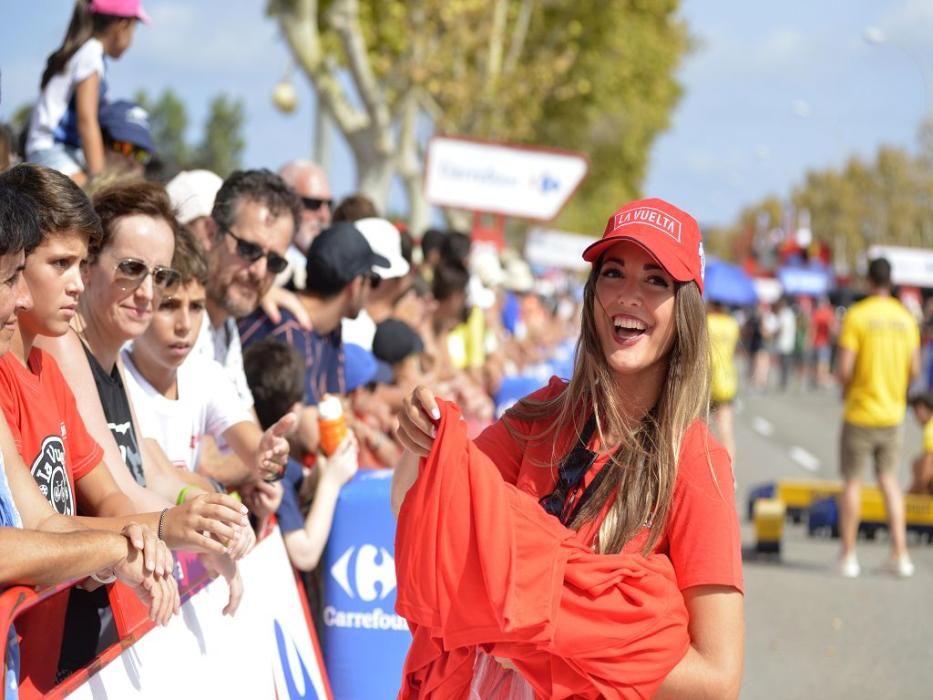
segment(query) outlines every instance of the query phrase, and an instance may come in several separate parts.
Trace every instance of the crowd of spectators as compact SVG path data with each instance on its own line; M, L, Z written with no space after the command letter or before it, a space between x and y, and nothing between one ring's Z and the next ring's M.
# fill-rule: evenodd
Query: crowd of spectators
M403 450L395 435L401 402L418 384L431 384L460 405L474 435L495 417L494 399L503 377L540 364L575 328L578 302L570 279L536 281L527 263L511 251L473 245L470 236L451 230L409 231L403 222L391 221L362 193L335 202L324 168L302 159L279 168L236 171L225 179L204 169L169 174L160 166L146 111L136 103L109 98L107 64L129 50L137 23L149 20L138 0L78 0L62 45L49 56L32 116L22 133L0 127L0 538L0 587L78 582L18 617L7 643L6 697L26 686L45 693L117 638L107 590L115 580L127 585L148 605L151 619L165 625L181 601L172 552L188 551L230 587L224 614L234 615L245 591L238 564L276 519L293 567L310 575L322 560L340 491L359 469L393 468ZM349 434L333 453L322 451L317 406L332 395L341 400ZM314 606L314 576L308 575L309 591Z

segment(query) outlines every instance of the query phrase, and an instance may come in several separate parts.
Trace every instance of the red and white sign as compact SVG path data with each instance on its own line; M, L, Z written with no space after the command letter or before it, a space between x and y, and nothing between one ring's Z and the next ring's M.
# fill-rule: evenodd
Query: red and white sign
M153 629L92 676L69 698L115 698L124 699L150 697L215 698L331 698L321 656L307 618L280 533L276 527L240 564L245 593L234 617L223 616L221 612L227 601L227 585L220 577L186 601L167 627Z
M541 221L550 221L557 216L581 183L588 169L588 160L584 153L483 141L458 137L436 136L429 141L426 163L425 191L427 200L435 205Z

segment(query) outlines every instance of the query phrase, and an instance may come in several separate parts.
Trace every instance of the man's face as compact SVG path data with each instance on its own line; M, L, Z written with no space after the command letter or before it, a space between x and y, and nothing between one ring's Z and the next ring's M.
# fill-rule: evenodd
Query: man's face
M330 225L332 212L332 194L325 173L319 168L303 170L293 183L293 187L302 200L303 206L301 225L294 238L294 243L302 252L306 253L312 241L319 233Z
M25 266L25 258L24 251L18 253L0 256L0 357L7 352L17 323L17 313L31 308L32 300L29 288L22 274Z
M348 300L343 312L343 317L351 319L356 319L361 311L367 304L375 275L369 273L356 277L347 290Z
M216 229L209 255L210 277L207 292L208 299L220 306L227 313L235 318L242 318L255 311L261 299L274 283L275 274L268 268L267 257L270 252L283 257L294 234L294 224L289 212L283 211L273 215L265 204L256 201L244 200L239 203L235 220L229 231ZM251 262L238 254L238 243L236 238L260 247L265 254Z

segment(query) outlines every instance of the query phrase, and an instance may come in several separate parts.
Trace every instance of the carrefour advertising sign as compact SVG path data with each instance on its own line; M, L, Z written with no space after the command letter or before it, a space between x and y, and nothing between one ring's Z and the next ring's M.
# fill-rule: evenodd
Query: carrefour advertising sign
M395 521L390 508L391 470L361 470L341 491L325 558L323 623L325 663L335 698L397 698L403 664L411 639L406 620L395 614L396 586L394 551Z

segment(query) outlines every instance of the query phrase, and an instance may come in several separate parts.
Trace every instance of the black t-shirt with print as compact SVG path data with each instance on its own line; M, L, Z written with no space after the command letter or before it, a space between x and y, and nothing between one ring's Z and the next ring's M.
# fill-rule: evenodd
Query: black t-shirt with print
M145 486L145 478L143 470L141 454L133 426L130 408L125 388L118 368L114 366L112 372L108 374L94 356L86 345L81 342L92 371L108 426L121 452L124 462L135 480L140 486Z

